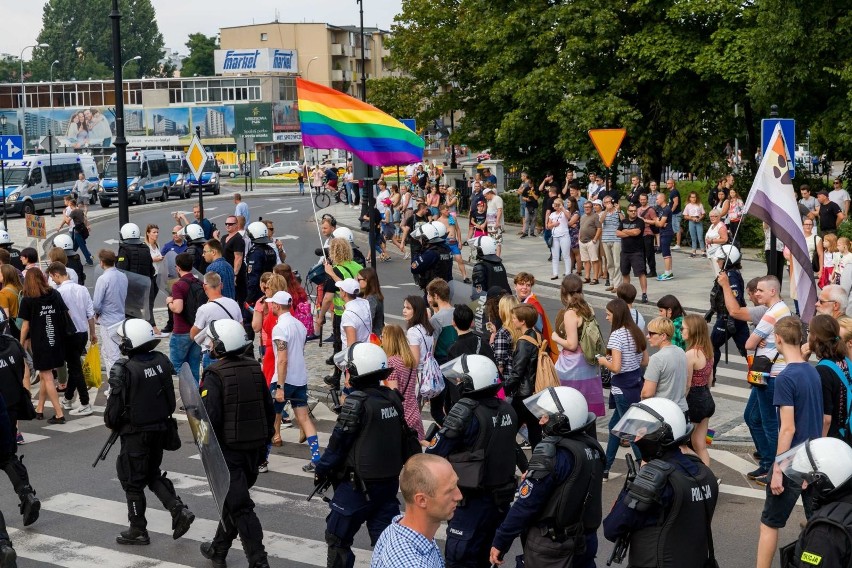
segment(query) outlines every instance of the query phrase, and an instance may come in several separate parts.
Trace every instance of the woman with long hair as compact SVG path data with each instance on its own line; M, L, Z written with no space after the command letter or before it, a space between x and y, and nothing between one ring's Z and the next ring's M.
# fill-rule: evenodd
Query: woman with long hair
M729 239L727 226L721 220L722 213L719 209L713 208L709 214L710 224L704 237L704 241L706 249L706 254L709 259L715 275L718 275L720 269L716 259L715 255L722 245L726 244Z
M687 204L683 208L684 219L688 220L688 229L692 246L691 259L700 256L704 256L704 240L703 219L705 212L703 205L700 200L697 192L693 191L689 193Z
M384 297L380 287L378 276L376 270L371 267L366 267L360 271L357 277L361 290L361 297L367 300L370 306L370 310L372 319L372 332L380 337L385 326L384 319Z
M409 295L404 299L402 315L406 323L406 336L410 349L417 364L418 377L429 352L433 355L436 343L435 330L430 321L426 303L422 296ZM443 392L435 398L435 403L430 402L430 413L434 420L440 424L444 419L443 402ZM437 403L440 399L441 404Z
M642 368L648 364L647 341L642 331L634 321L627 304L617 297L606 305L606 317L611 323L611 331L607 346L608 357L598 356L598 363L612 373L610 406L614 405L615 409L609 424L609 430L611 431L631 405L640 401L643 373ZM604 479L608 479L608 473L614 463L620 440L610 433L606 450L606 463L604 469ZM640 450L633 444L632 446L636 459L641 459Z
M685 313L678 299L672 295L665 295L658 300L657 305L660 317L667 318L671 320L674 327L674 332L671 340L673 344L685 351L686 349L686 343L683 338L682 334L683 318Z
M18 317L19 301L19 297L22 287L18 271L11 264L4 264L0 266L0 284L2 284L2 288L0 288L0 307L5 313L7 319L12 320Z
M599 417L606 414L601 383L600 367L588 364L580 347L579 340L584 322L595 318L593 311L586 301L583 294L583 279L574 273L563 278L560 295L563 306L556 318L555 330L552 335L552 339L560 348L559 356L555 364L556 371L562 385L574 388L581 392L586 399L589 410Z
M304 325L307 331L306 340L310 340L315 339L313 321L312 309L310 299L302 286L297 279L290 265L284 263L280 263L273 268L273 273L284 278L286 285L286 291L292 296L291 314Z
M47 422L51 424L65 424L65 418L54 383L53 370L65 364L65 350L67 307L59 293L49 287L44 273L39 269L27 270L23 287L23 297L18 315L23 321L21 332L21 344L32 353L34 369L38 372L40 380L38 400L36 408L36 420L42 420L45 401L49 398L56 414Z
M729 233L733 240L737 234L738 228L744 214L744 203L735 188L730 188L728 194L728 198L723 205L723 214L727 216L727 224ZM739 244L738 240L734 240L733 244L739 248Z
M683 336L687 343L686 359L687 363L686 386L687 391L686 400L688 407L689 419L695 426L691 436L692 448L705 465L709 465L710 459L706 443L706 437L709 427L709 419L715 412L715 404L710 389L713 371L713 348L710 338L707 324L703 317L695 314L690 314L684 317L683 330Z
M840 325L836 319L829 315L817 314L812 318L808 330L808 349L815 355L819 362L816 368L822 384L823 398L823 416L831 416L829 421L823 420L822 436L840 438L848 443L852 442L852 435L849 431L840 432L847 425L849 416L847 394L844 383L852 384L852 361L848 358L847 344L843 339Z
M159 291L158 276L161 270L166 269L162 263L164 259L157 241L159 233L159 227L154 224L148 224L146 228L145 239L145 244L149 247L154 269L154 274L151 280L151 285L149 293L149 322L153 328L155 336L160 337L166 337L161 332L157 326L154 317L154 303Z
M510 294L506 294L497 300L498 327L497 323L492 323L492 329L490 343L495 356L495 361L502 381L511 372L512 364L512 356L516 342L520 336L519 330L515 329L511 322L513 308L520 304L516 297Z
M552 272L551 280L557 280L559 277L559 270L560 256L564 259L564 276L570 275L572 271L572 264L571 247L569 229L569 221L570 213L564 209L564 201L560 198L556 198L552 204L553 210L548 217L546 221L545 228L551 231L551 250Z
M393 371L386 381L386 386L396 390L400 393L403 403L404 417L407 424L418 433L418 439L422 441L425 437L420 408L416 394L418 361L416 360L407 340L406 333L400 326L393 324L384 327L381 337L383 348L388 357L388 365Z

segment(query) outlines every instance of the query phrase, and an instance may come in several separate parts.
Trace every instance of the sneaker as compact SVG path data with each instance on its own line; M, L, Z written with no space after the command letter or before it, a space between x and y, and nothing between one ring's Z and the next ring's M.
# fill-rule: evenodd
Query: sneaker
M471 284L472 282L470 278L469 277L465 277L467 278L464 278L463 283L467 284Z
M92 260L91 258L86 261L86 265L90 266L94 266L93 258Z
M282 419L281 426L281 428L292 428L293 424L292 425L292 420L288 418L284 418L286 419Z
M18 430L16 434L16 441L17 445L24 445L26 442L21 432Z
M71 414L75 416L87 416L93 414L93 410L90 403L85 405L83 405L76 409L71 411Z
M768 472L764 468L759 468L755 470L746 474L747 479L755 480L766 475Z
M528 235L525 233L521 235L520 236L521 239L527 238Z
M265 461L259 465L258 468L258 473L267 473L268 471L268 463L269 462Z
M681 248L681 246L679 245L675 245L670 248L673 250L680 250Z
M609 289L612 289L611 283L609 278L607 278L605 282L605 286Z
M68 411L72 410L73 406L73 400L68 400L62 397L61 401L61 405L64 410L68 410Z
M648 303L648 298L647 293L643 293L641 299L641 303L646 304Z
M763 487L767 486L769 482L768 477L765 473L764 475L754 479L754 482L759 486Z
M53 425L62 425L66 423L66 420L64 416L62 417L57 417L55 416L47 420L47 423Z
M602 476L604 481L607 481L609 477L609 473L610 473L609 469L605 469L604 471L603 469L603 476Z
M315 465L313 461L306 463L306 465L302 466L302 471L310 473L314 473L316 468L315 469Z
M662 275L662 280L670 280L674 278L674 276L672 272L667 272Z

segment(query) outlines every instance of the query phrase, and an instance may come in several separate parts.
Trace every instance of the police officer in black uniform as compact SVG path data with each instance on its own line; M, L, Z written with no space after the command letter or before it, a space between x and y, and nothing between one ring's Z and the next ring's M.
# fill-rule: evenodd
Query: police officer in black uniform
M354 536L366 521L372 546L400 510L397 498L400 471L407 456L403 451L404 430L405 426L402 402L397 392L379 384L391 374L383 348L373 344L357 342L335 356L335 364L345 372L347 381L353 390L346 398L326 450L316 466L316 481L319 486L330 480L335 490L327 518L326 539L328 546L327 568L353 568L355 559L352 547Z
M80 256L74 249L74 245L72 237L66 233L62 233L55 236L53 242L54 247L61 248L66 253L67 261L66 266L74 271L78 278L78 283L85 286L86 276Z
M448 282L452 282L453 256L446 242L447 228L439 221L434 221L423 225L414 232L413 237L419 240L423 246L420 252L416 257L412 257L411 271L417 284L423 291L434 278L441 278Z
M724 293L718 279L714 283L710 293L710 309L705 315L705 319L709 322L715 312L716 318L715 323L711 332L711 340L714 351L714 376L721 357L721 349L732 337L741 356L746 357L745 344L750 334L747 322L736 319L730 316L725 303ZM714 261L718 263L721 272L726 273L731 291L741 307L745 307L745 286L741 271L741 253L734 245L723 245L714 253Z
M589 412L585 397L575 388L561 386L549 388L523 401L532 414L539 418L545 437L534 449L525 480L520 486L517 499L494 537L490 558L494 564L503 564L502 555L509 550L514 539L522 534L525 565L537 568L594 568L598 544L596 533L602 518L602 488L605 454L594 435L595 415Z
M12 247L13 242L8 232L4 230L0 230L0 248L6 249L10 254L12 266L18 270L23 271L23 266L20 259L20 250Z
M118 253L117 268L129 272L151 278L153 278L154 272L153 262L150 249L147 244L142 243L141 231L135 223L125 223L120 230L120 241Z
M15 438L15 427L18 420L30 419L35 415L29 392L23 388L23 380L26 367L24 349L18 341L6 333L8 322L4 312L0 309L0 394L6 403L0 404L1 410L7 416L11 426L11 443L0 451L0 468L6 473L20 501L19 509L23 517L23 526L29 526L38 519L41 505L30 483L28 472L22 461L17 455L17 444ZM6 441L4 434L0 446Z
M443 374L447 380L456 382L461 397L446 416L441 429L430 442L427 452L448 458L459 478L458 485L464 497L448 524L445 554L447 568L489 568L488 554L495 531L507 514L516 489L515 462L505 457L515 453L518 418L510 404L495 397L501 385L497 368L493 361L482 355L463 355L444 366L450 369Z
M7 403L1 391L0 394L0 458L7 455L13 455L16 450L15 430L14 425L10 420L6 409ZM11 541L2 512L0 510L0 568L16 568L16 554Z
M104 415L105 426L120 433L121 448L117 461L117 476L126 494L130 527L115 539L119 544L138 545L150 544L145 514L146 506L145 487L153 492L172 516L173 539L177 539L188 531L195 517L176 494L173 484L160 469L164 449L177 450L168 441L175 439L177 425L171 417L176 405L172 376L175 372L168 356L154 350L160 340L155 338L152 326L142 319L125 319L116 332L121 339L120 350L127 358L120 359L111 369L109 377L110 393Z
M271 272L278 262L278 256L276 252L270 245L267 226L262 222L257 221L249 224L247 228L247 235L252 243L246 256L247 274L247 301L249 305L253 305L262 295L260 287L260 280L263 272Z
M225 568L228 552L235 538L240 537L250 568L268 568L269 564L263 542L263 531L249 493L258 476L258 466L265 460L267 444L274 434L274 407L261 366L256 360L243 355L250 342L241 323L232 320L217 320L207 325L206 334L210 341L211 356L219 359L203 371L201 393L205 408L222 450L230 475L230 486L225 500L223 514L212 541L201 544L201 552L217 568Z
M629 566L637 568L703 568L710 564L711 523L718 496L718 482L712 471L695 456L683 454L679 446L689 440L693 425L687 423L683 412L673 400L655 397L632 405L613 429L613 434L638 446L644 459L649 460L639 471L638 475L620 493L610 513L603 521L604 537L614 542L623 537L629 540Z
M470 246L475 248L476 252L477 262L473 267L472 280L474 291L481 294L488 292L491 288L496 286L512 294L505 268L500 257L496 255L497 245L493 238L488 236L473 237L469 242Z
M183 230L187 243L187 248L185 252L191 254L193 258L193 267L201 273L205 273L208 265L203 256L203 247L206 242L204 230L200 224L193 223L186 226Z

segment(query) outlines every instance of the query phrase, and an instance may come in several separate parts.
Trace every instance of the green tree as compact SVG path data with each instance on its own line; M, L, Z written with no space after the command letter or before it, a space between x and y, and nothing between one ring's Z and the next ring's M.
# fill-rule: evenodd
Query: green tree
M38 43L46 43L50 47L34 49L33 58L33 79L38 80L49 80L51 62L58 60L53 75L55 80L84 79L106 79L111 77L113 72L113 62L111 32L111 0L49 0L44 6L42 28L37 39ZM163 36L159 31L154 10L150 0L121 0L118 5L121 14L122 58L118 66L138 55L142 59L126 66L125 71L130 77L161 76L169 72L160 65L164 44Z
M396 118L416 118L420 122L421 115L426 110L427 99L420 86L413 78L404 76L390 76L377 79L367 79L367 102Z
M5 54L0 55L0 82L9 83L20 82L20 59L16 56ZM29 68L29 62L24 62L24 74L27 75Z
M220 47L217 36L208 37L200 33L190 34L185 46L189 49L189 55L184 59L181 71L181 75L187 77L191 77L195 75L202 76L212 76L215 74L214 55L214 51Z

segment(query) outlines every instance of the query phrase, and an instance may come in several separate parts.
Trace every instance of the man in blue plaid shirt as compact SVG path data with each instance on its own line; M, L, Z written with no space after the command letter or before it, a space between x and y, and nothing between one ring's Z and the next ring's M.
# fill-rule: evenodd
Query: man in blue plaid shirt
M445 564L434 538L441 522L451 519L462 495L457 485L458 478L449 462L440 456L428 454L419 454L410 458L404 466L400 475L399 486L406 504L405 513L394 518L392 522L382 533L375 546L371 562L371 568L444 568Z

